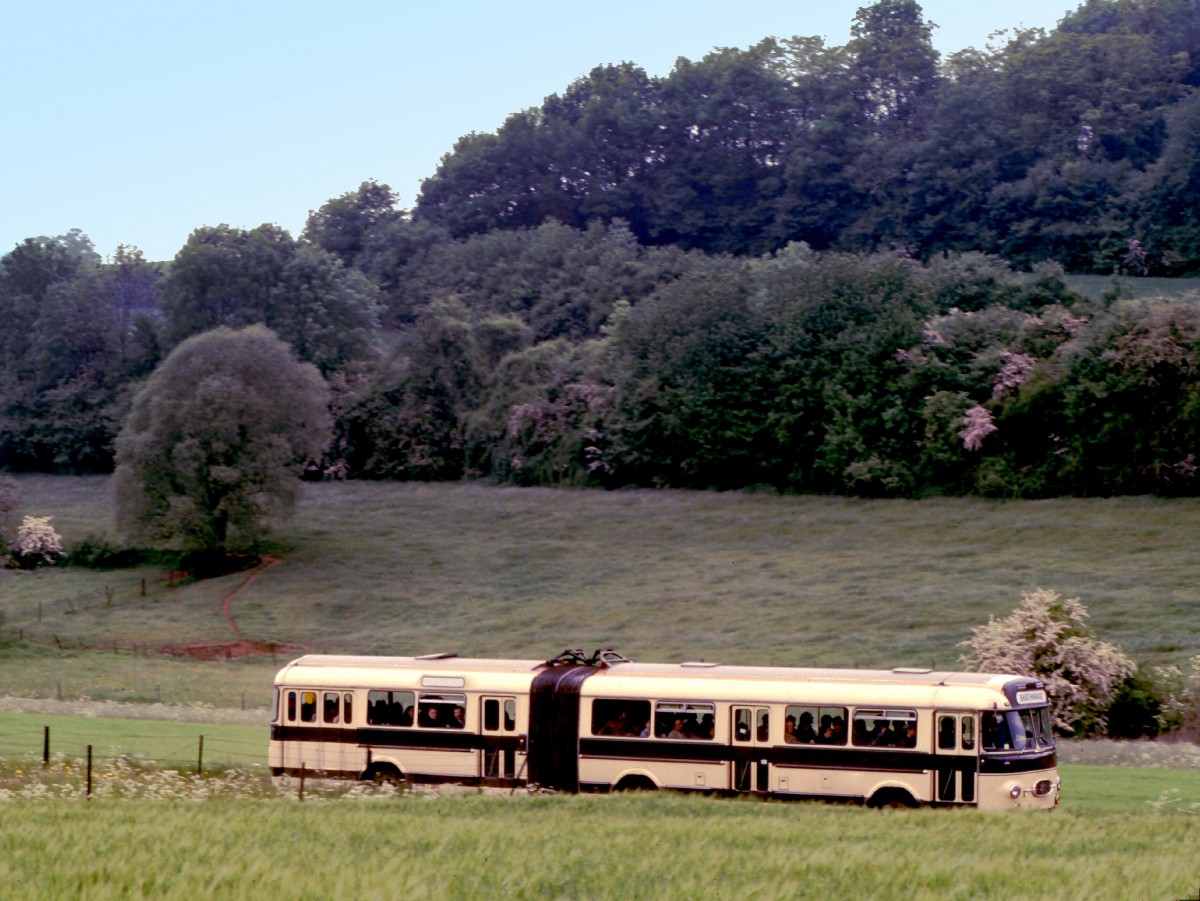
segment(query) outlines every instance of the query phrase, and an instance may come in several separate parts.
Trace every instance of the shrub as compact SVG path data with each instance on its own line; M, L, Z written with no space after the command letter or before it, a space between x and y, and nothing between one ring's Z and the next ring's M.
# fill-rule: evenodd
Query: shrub
M1159 720L1163 731L1178 730L1187 738L1194 740L1200 739L1200 655L1190 658L1188 671L1177 665L1155 668L1155 681L1161 688L1162 699Z
M1084 624L1089 612L1077 599L1064 599L1054 590L1040 589L1024 594L1022 604L1004 619L991 618L988 624L974 628L971 639L959 644L968 651L960 658L967 668L983 672L1011 673L1039 678L1046 684L1051 696L1052 714L1055 727L1065 733L1094 734L1106 728L1106 715L1122 686L1135 672L1135 664L1116 646L1097 639Z
M1132 739L1157 736L1163 727L1163 698L1159 688L1154 682L1135 672L1121 684L1107 713L1107 733L1110 738Z
M68 565L101 570L130 568L145 565L157 565L172 569L179 568L180 552L130 547L126 547L112 542L104 535L89 535L71 547L65 561Z
M25 516L18 530L16 545L13 549L13 558L21 568L30 569L40 565L54 565L65 557L60 536L50 524L51 517L39 517Z

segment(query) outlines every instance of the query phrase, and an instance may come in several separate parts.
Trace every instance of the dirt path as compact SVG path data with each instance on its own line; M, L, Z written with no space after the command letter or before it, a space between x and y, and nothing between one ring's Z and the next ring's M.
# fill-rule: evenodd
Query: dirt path
M248 572L246 577L241 584L230 593L222 602L222 612L228 626L238 640L245 641L245 638L236 624L231 612L231 604L238 594L254 582L261 573L272 566L282 562L281 558L271 555L263 555L259 564Z
M288 647L279 643L248 640L238 627L232 612L233 601L267 569L282 562L281 558L271 555L263 555L258 565L248 571L241 583L223 599L221 606L222 614L229 629L236 637L234 641L195 643L164 646L163 652L176 656L185 656L199 660L229 659L255 654L273 654L289 651Z

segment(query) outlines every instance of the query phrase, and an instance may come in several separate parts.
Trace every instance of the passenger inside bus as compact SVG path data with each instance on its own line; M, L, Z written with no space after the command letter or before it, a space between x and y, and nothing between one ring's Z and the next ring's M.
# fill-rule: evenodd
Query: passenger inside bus
M618 714L607 722L600 730L597 734L609 736L623 736L627 734L628 716L628 712L622 708Z
M817 738L816 732L813 726L813 716L811 712L806 711L801 713L796 728L795 739L797 743L805 743L810 744L816 742Z

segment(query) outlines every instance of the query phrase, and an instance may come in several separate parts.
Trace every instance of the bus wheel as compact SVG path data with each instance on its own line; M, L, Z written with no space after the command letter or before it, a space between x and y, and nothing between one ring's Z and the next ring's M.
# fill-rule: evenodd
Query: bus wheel
M614 791L621 792L646 791L656 791L657 787L652 780L644 776L626 776L619 781L615 787Z
M874 794L868 801L868 806L872 808L915 809L920 805L909 792L902 789L882 789Z
M377 785L389 785L395 787L400 787L405 785L405 781L402 775L398 769L391 765L385 764L372 767L368 772L365 779L372 782Z

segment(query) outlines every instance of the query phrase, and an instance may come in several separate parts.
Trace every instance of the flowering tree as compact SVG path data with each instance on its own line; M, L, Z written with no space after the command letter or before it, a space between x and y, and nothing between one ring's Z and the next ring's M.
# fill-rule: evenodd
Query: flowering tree
M967 410L964 414L962 420L964 428L956 434L963 440L964 448L969 451L976 451L980 449L984 438L997 430L993 417L990 411L979 405L975 405Z
M1039 589L1023 594L1023 602L1009 616L999 619L992 617L986 625L974 628L970 639L959 645L967 649L960 659L968 669L983 672L1011 673L1039 678L1046 684L1050 694L1055 727L1065 732L1090 733L1104 728L1106 713L1120 687L1135 670L1135 665L1118 647L1095 638L1084 624L1089 612L1077 599L1063 599L1055 590Z
M18 530L17 541L13 556L23 568L33 568L39 565L53 565L65 556L60 536L50 524L51 517L39 517L25 516Z

